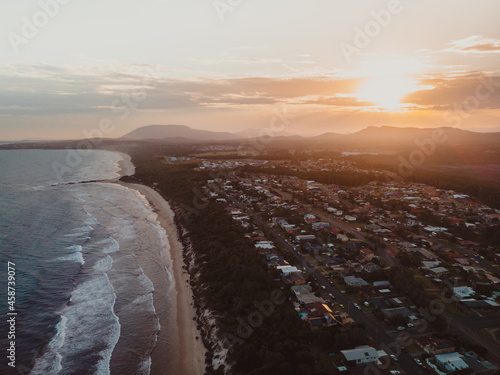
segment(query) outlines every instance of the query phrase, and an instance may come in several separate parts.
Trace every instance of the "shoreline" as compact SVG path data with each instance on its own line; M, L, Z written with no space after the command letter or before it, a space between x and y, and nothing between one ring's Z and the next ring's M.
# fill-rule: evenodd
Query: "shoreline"
M193 294L190 285L190 276L184 269L183 245L179 240L176 226L174 222L174 213L169 204L156 190L144 185L117 181L118 184L137 191L146 198L154 212L158 215L157 219L167 235L169 249L164 254L171 258L172 269L170 270L173 276L175 286L172 298L176 300L173 311L175 317L169 327L162 327L162 331L166 331L168 336L173 335L178 337L169 337L175 344L177 358L176 365L172 365L173 368L165 368L164 374L175 373L181 375L201 375L205 373L205 355L207 351L201 339L201 332L197 329L196 322L197 315L193 301ZM120 175L133 175L135 169L129 155L120 152L124 159L119 162ZM171 326L175 323L176 327Z

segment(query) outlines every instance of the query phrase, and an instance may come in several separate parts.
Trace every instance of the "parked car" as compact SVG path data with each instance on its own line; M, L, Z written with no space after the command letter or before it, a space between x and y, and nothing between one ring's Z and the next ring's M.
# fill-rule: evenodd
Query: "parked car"
M397 375L401 374L401 372L397 370L390 370L391 375L392 374Z
M391 353L390 358L397 362L398 361L397 357L393 354L392 355Z
M404 326L401 326L397 327L398 332L399 331L401 331L405 330L405 327Z
M408 323L407 326L408 328L412 328L415 326L411 323Z
M424 364L417 358L415 358L415 362L419 365L421 366Z
M370 302L366 301L364 303L365 306L369 307L369 303Z
M356 303L354 303L354 306L359 310L361 310L361 307Z

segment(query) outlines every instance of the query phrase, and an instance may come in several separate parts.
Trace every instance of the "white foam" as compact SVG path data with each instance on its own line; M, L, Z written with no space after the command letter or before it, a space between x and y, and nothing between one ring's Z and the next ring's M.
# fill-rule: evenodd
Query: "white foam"
M151 357L148 357L148 358L141 362L138 371L137 375L148 375L150 374L151 364Z
M55 260L62 261L70 261L74 262L79 263L84 266L85 260L84 262L82 251L82 247L79 245L75 245L65 248L68 249L74 250L74 252L65 256L60 257Z
M114 238L110 237L106 242L110 241L111 243L107 248L103 249L103 253L106 254L115 253L119 251L120 247L118 243Z
M112 258L108 255L98 261L97 261L93 268L97 271L99 272L103 272L104 273L110 270L112 266L113 262Z
M93 231L93 229L91 226L87 225L84 226L80 227L79 227L72 230L72 233L66 234L65 237L78 237L80 236L87 235Z
M58 374L62 369L62 357L59 352L65 341L67 319L64 315L60 315L61 319L56 326L56 333L53 337L48 345L48 348L42 356L43 357L38 358L30 374L33 375L47 375Z

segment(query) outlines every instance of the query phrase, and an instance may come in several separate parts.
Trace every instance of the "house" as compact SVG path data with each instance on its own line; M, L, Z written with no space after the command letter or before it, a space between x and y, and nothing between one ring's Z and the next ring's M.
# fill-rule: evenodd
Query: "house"
M472 296L475 294L475 291L471 288L467 286L464 286L460 287L454 287L453 290L454 296L458 298L460 300L471 297Z
M315 215L311 214L307 214L305 215L304 216L304 221L309 224L310 224L317 221L317 219Z
M364 257L367 261L371 261L373 259L374 255L373 251L367 248L363 248L361 249L360 250L360 255L363 255Z
M372 363L376 363L379 358L379 354L375 348L366 345L362 345L364 346L359 346L354 349L339 351L344 357L348 364L355 366L359 366L366 365Z
M374 263L370 263L372 262L365 264L362 266L363 270L369 273L382 269L382 267Z
M258 249L274 249L275 247L272 241L259 241L255 243L255 247Z
M283 266L277 266L276 268L281 271L282 275L284 276L288 276L292 273L299 272L299 271L295 266L285 265Z
M462 355L456 352L441 354L435 356L436 364L439 369L447 373L451 373L458 370L465 369L469 367L462 357Z
M436 276L440 276L448 272L448 270L446 268L442 267L437 267L433 268L429 269L431 270L428 270Z
M482 360L473 352L468 352L464 355L463 359L467 364L473 371L473 373L477 375L498 374L498 368L494 365L486 360Z
M316 231L322 230L324 229L328 230L331 229L331 225L329 223L323 222L316 222L312 224L312 229Z
M377 281L373 282L373 284L374 287L379 287L384 286L386 287L391 286L390 281Z
M415 339L418 346L422 348L426 352L435 355L443 354L447 353L451 353L455 351L455 347L454 343L450 340L444 339L440 339L433 337L422 337Z
M488 299L486 300L478 300L470 298L471 299L464 299L460 300L460 303L472 309L498 309L500 308L500 304L494 301Z
M430 269L433 268L438 267L438 266L441 262L438 260L434 260L436 261L422 261L422 268Z
M293 272L286 276L284 277L285 281L292 285L305 285L306 283L306 279L298 272Z
M361 287L370 285L366 281L361 278L360 278L353 276L346 276L344 277L344 281L348 286L357 287Z
M319 302L323 303L325 302L323 298L318 297L312 293L312 288L310 285L306 284L304 285L300 285L292 286L291 289L299 303L307 305L312 303Z
M295 239L300 242L307 241L312 241L316 240L316 236L314 235L298 235L294 237L296 238Z

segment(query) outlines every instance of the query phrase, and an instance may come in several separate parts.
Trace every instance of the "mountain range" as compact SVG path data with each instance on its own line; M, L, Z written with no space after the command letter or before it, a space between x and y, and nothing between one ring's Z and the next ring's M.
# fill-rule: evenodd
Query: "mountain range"
M488 133L480 133L451 127L429 128L396 127L384 126L378 127L371 126L351 134L326 133L311 137L304 137L287 133L275 135L273 143L291 143L320 146L333 146L368 149L403 149L410 146L415 148L415 142L422 142L426 140L432 140L437 143L444 142L451 147L458 147L466 145L475 146L485 146L500 145L500 132ZM251 129L236 133L224 132L218 132L196 129L183 125L151 125L138 128L123 136L122 139L131 140L160 140L170 143L229 142L249 138L258 138L259 131Z

